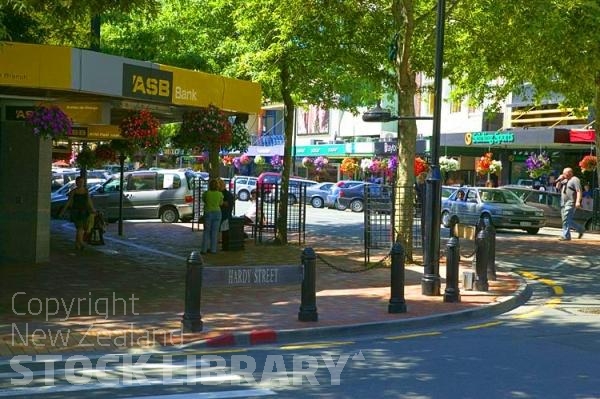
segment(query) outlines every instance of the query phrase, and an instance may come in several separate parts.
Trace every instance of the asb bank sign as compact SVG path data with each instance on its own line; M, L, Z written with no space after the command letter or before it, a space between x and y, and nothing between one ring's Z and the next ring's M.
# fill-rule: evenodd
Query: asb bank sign
M123 83L122 92L124 96L167 103L172 103L172 93L173 79L172 72L123 63Z

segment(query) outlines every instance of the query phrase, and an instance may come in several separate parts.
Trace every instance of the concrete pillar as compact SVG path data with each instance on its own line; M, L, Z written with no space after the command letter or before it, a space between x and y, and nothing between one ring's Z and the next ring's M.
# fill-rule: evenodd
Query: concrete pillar
M11 121L1 120L0 126L0 262L42 263L49 261L50 249L50 201L52 141L34 136L30 128L21 121Z

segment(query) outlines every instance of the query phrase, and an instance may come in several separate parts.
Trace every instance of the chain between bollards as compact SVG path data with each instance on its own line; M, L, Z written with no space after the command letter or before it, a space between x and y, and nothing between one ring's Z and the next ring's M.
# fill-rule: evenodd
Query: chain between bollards
M391 295L388 306L388 313L405 313L407 310L404 293L405 279L405 251L400 242L395 242L392 247L391 252Z
M182 321L183 330L187 332L200 332L203 328L203 324L200 311L201 301L202 278L203 266L203 261L202 257L198 251L193 251L189 256L186 262L187 267L186 274L185 297L185 309Z
M301 258L304 270L303 279L301 289L301 303L298 318L299 321L318 321L318 315L316 303L316 260L317 258L315 252L312 248L305 248L302 253Z

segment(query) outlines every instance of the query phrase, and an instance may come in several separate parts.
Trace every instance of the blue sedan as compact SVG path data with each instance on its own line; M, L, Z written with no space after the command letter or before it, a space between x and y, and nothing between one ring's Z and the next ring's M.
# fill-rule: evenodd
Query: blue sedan
M492 224L495 228L516 229L521 229L530 234L536 234L540 228L545 226L544 211L526 204L516 195L511 191L500 188L466 187L461 187L448 198L442 202L442 224L446 227L450 227L450 221L454 218L458 223L472 225L476 225L481 218Z

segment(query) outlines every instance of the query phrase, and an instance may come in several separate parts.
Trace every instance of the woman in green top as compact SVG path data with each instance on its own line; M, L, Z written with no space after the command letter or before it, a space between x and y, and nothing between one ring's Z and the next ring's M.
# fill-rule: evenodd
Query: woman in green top
M209 182L209 190L202 195L204 206L204 227L201 251L202 255L208 251L210 245L210 253L217 253L218 235L221 222L221 206L223 202L223 195L221 191L219 191L219 183L217 179L211 179Z

